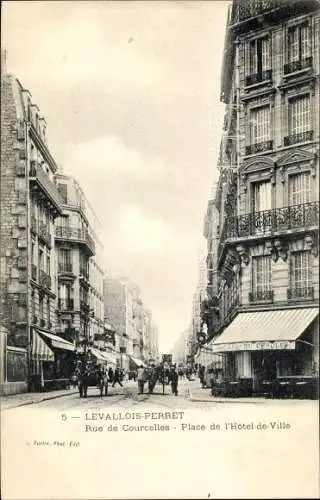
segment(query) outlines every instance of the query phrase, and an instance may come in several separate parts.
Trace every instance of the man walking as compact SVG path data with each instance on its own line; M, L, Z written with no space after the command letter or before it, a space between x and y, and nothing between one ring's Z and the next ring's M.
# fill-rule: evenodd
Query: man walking
M176 370L176 369L175 365L173 365L170 372L170 378L171 384L172 394L178 395L178 382L179 376Z
M122 388L123 386L121 382L121 376L119 368L117 367L115 370L114 374L112 387L114 387L117 382Z
M149 371L148 380L148 388L149 394L152 394L156 383L156 371L155 366L153 363Z
M137 373L137 377L139 394L143 394L144 390L145 376L145 371L142 365L138 368Z

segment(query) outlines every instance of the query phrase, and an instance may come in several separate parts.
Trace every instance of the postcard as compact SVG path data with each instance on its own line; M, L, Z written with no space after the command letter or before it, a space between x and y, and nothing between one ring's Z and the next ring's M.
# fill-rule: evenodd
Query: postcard
M319 498L319 113L320 106L319 73L320 8L318 0L146 1L6 1L2 5L1 82L0 287L1 492L3 500L166 499L217 498Z

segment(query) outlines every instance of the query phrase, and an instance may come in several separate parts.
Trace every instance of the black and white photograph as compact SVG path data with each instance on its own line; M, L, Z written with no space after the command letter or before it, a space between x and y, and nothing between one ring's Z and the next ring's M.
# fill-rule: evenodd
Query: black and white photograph
M11 1L2 2L1 41L0 320L1 486L3 500L28 500L244 498L319 498L319 289L320 0L225 0L137 1L113 0Z

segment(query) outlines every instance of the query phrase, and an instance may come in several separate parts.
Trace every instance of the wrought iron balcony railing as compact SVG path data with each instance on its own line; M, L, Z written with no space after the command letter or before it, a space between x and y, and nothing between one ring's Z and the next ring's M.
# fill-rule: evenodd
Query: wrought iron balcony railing
M37 281L37 266L34 264L32 264L31 269L31 278L35 281Z
M40 269L39 276L39 283L42 287L47 289L51 289L51 276L44 271Z
M268 11L281 7L285 4L284 0L247 0L234 3L234 8L232 13L231 24L244 21L244 20L249 19L262 14Z
M264 82L265 81L271 80L272 76L272 70L270 69L266 69L268 70L263 70L257 73L249 74L251 75L246 76L246 86L249 86Z
M80 228L72 227L68 227L58 226L56 228L55 237L61 239L66 240L70 240L75 241L86 246L92 256L95 254L95 244L92 237L89 235L88 231Z
M294 134L284 137L284 146L289 146L298 143L302 142L311 141L313 138L313 129L309 131L302 132L295 134Z
M291 288L287 289L287 296L288 300L305 299L313 299L314 297L314 287L306 286L294 287L292 286Z
M273 302L273 298L274 294L273 290L257 290L255 291L249 292L249 302L252 303L271 302Z
M71 262L59 262L58 265L58 272L61 273L72 273L73 271L73 266Z
M311 202L307 203L252 213L247 214L236 217L230 217L225 220L220 236L218 251L218 259L220 259L226 239L245 238L249 236L254 236L259 237L293 229L306 229L314 226L318 227L319 223L319 202Z
M226 232L225 237L235 238L245 236L255 235L258 233L266 233L315 226L319 225L319 202L312 202L297 205L251 213L237 217L231 217L226 220Z
M74 308L74 299L58 299L58 308L61 310L66 311L73 310Z
M294 61L288 62L288 63L284 65L284 73L285 75L306 69L312 67L312 57L310 56L311 57L306 57L302 59Z
M63 211L61 198L56 186L50 179L47 174L40 165L39 165L33 160L30 164L29 180L32 185L38 186L45 195L57 212L62 215Z
M260 153L267 151L272 150L273 146L273 142L272 140L269 140L258 143L253 144L245 147L245 153L246 155L250 155Z

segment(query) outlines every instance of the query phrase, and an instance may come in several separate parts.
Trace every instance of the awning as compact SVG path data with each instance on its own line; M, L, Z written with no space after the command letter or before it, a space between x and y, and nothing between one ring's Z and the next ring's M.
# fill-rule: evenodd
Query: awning
M129 355L130 360L138 367L142 366L145 367L147 366L143 361L138 358L137 358L133 356Z
M107 363L110 364L116 365L117 364L116 360L116 356L110 352L102 351L102 353Z
M255 312L239 313L232 322L217 339L210 344L211 352L246 351L295 349L295 342L317 316L318 312L318 308L303 308L301 309L293 309Z
M32 345L31 356L33 360L48 361L54 361L54 354L53 352L44 341L37 332L38 331L33 330L32 335Z
M54 348L71 351L75 351L75 346L71 343L63 338L53 334L45 332L41 330L37 330L37 332L41 334L45 339L45 340L49 340L51 344L51 347Z
M99 361L101 361L105 362L106 360L103 354L104 354L103 352L97 349L93 348L91 348L90 351L93 356Z

